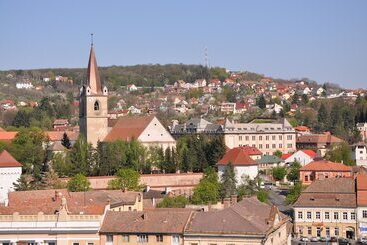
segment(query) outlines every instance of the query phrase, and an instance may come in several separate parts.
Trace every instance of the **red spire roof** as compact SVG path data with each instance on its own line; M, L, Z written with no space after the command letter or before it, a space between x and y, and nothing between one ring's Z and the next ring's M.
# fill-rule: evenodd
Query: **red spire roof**
M92 46L90 50L90 55L88 64L87 79L87 84L90 88L92 93L95 94L101 94L102 92L102 85L100 79L96 58L93 46Z
M17 161L8 151L4 150L0 153L0 168L3 167L22 167L22 164Z
M228 151L218 163L218 165L226 165L230 163L231 162L233 166L244 165L255 165L257 164L256 161L251 158L247 152L248 149L245 147L237 147Z

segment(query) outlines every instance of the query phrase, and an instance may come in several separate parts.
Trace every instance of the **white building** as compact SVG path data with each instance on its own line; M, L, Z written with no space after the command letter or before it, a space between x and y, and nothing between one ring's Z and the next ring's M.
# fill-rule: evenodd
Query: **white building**
M225 171L227 165L231 163L233 165L237 181L237 185L239 185L243 182L241 181L248 176L250 179L254 179L258 174L258 163L250 157L247 153L248 149L245 149L245 147L236 147L236 148L229 150L217 164L218 170L219 180Z
M8 193L14 191L14 183L16 183L20 177L22 172L22 164L20 163L10 155L10 153L5 150L3 150L3 151L0 155L0 203L6 203L8 199Z
M365 143L361 142L356 144L355 143L353 150L353 158L356 162L357 167L358 166L362 166L367 167L367 146Z
M279 121L275 121L270 119L254 121L249 123L236 123L226 120L224 127L224 137L226 146L231 149L235 147L247 145L258 148L263 154L272 154L278 150L284 153L291 153L296 151L296 132L285 118Z
M34 87L32 83L28 82L20 82L16 83L16 88L19 89L32 89Z
M296 161L300 163L302 167L313 161L317 156L317 155L314 151L310 150L300 150L296 152L284 159L284 162L290 164Z
M364 123L357 123L357 128L360 132L362 140L362 141L366 141L367 139L367 124L366 122Z

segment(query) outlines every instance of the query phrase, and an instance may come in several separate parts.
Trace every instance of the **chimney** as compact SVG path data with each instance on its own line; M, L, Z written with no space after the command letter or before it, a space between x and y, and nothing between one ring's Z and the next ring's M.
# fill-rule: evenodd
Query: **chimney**
M237 195L231 195L230 200L231 205L233 205L237 203Z
M148 184L146 187L146 192L149 192L150 190L150 186Z
M226 208L230 207L231 203L231 199L229 198L224 198L223 201L223 207Z

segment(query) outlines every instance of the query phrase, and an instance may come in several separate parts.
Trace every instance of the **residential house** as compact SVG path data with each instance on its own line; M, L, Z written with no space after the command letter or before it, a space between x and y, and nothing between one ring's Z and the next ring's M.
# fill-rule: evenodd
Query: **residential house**
M32 83L30 82L17 82L16 84L16 88L19 89L32 89L34 87Z
M309 237L341 237L354 239L356 235L357 222L356 217L356 212L357 204L356 199L355 182L353 178L328 178L330 179L317 180L305 189L293 205L294 213L294 233L297 238L302 236Z
M193 88L202 88L206 86L207 84L206 80L204 79L198 79L196 80L195 80L193 84Z
M223 102L222 104L221 102L220 111L223 113L229 114L230 113L235 113L236 109L236 103L228 102Z
M353 158L356 162L357 167L358 166L362 166L367 167L367 144L363 142L359 142L353 146Z
M314 151L310 150L300 150L290 155L286 158L284 160L285 163L290 164L291 164L296 161L297 162L298 162L302 165L300 166L304 166L313 161L317 156L317 155Z
M67 130L68 126L69 126L69 122L68 119L56 119L53 123L53 129L56 131L63 131Z
M262 155L262 157L261 158L257 160L258 166L259 171L268 171L275 167L281 166L285 164L284 163L282 159L274 155Z
M223 157L217 164L218 168L218 174L220 179L223 174L228 164L232 164L234 168L235 173L237 182L237 185L241 185L243 178L249 177L250 179L254 179L258 174L258 163L253 159L246 153L247 149L243 147L237 147L227 151Z
M129 113L134 114L141 114L142 113L141 109L138 108L134 106L130 106L128 109Z
M323 160L319 160L321 161L314 161L304 166L300 169L300 180L303 184L308 185L312 183L313 181L317 180L321 180L331 178L341 178L352 177L352 168L341 163L339 163Z
M134 84L130 84L128 85L127 86L127 90L130 92L137 91L138 89Z
M226 120L224 127L224 137L226 146L231 149L232 148L244 145L252 146L257 148L264 154L272 154L277 151L286 152L284 153L293 152L296 150L296 132L285 118L278 121L273 120L264 122L260 121L259 122L255 121L248 123L236 123Z
M367 139L367 122L363 123L357 123L357 125L356 125L358 130L359 130L361 135L362 141L366 141Z
M218 211L194 212L190 220L185 228L184 237L184 245L190 245L199 244L203 245L218 244L244 244L259 245L261 244L268 245L272 244L277 245L283 245L290 244L290 233L288 229L290 222L289 218L283 214L274 206L258 201L256 197L245 198L241 201L237 203L233 203L231 206Z
M297 145L297 149L310 149L315 151L322 157L324 156L327 150L332 148L333 144L344 142L343 141L343 140L337 137L332 135L328 132L323 133L325 134L313 134L301 135L297 136L296 145Z
M172 123L172 127L171 125L170 131L172 135L194 134L206 133L204 134L219 134L223 133L223 130L221 125L212 123L202 118L193 118L182 124L178 124L178 120L173 120Z
M0 177L1 175L0 182L0 204L3 204L8 202L8 193L14 191L14 184L17 183L22 173L22 164L17 161L8 151L4 150L0 153Z

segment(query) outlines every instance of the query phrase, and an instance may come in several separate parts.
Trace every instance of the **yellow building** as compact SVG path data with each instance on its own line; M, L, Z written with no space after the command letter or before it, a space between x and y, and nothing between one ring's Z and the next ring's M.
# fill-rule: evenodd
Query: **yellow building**
M352 178L329 178L331 179L318 180L314 182L305 190L301 194L297 201L293 206L294 210L294 232L297 237L341 237L354 239L357 226L356 211L357 205L356 201L355 180Z

